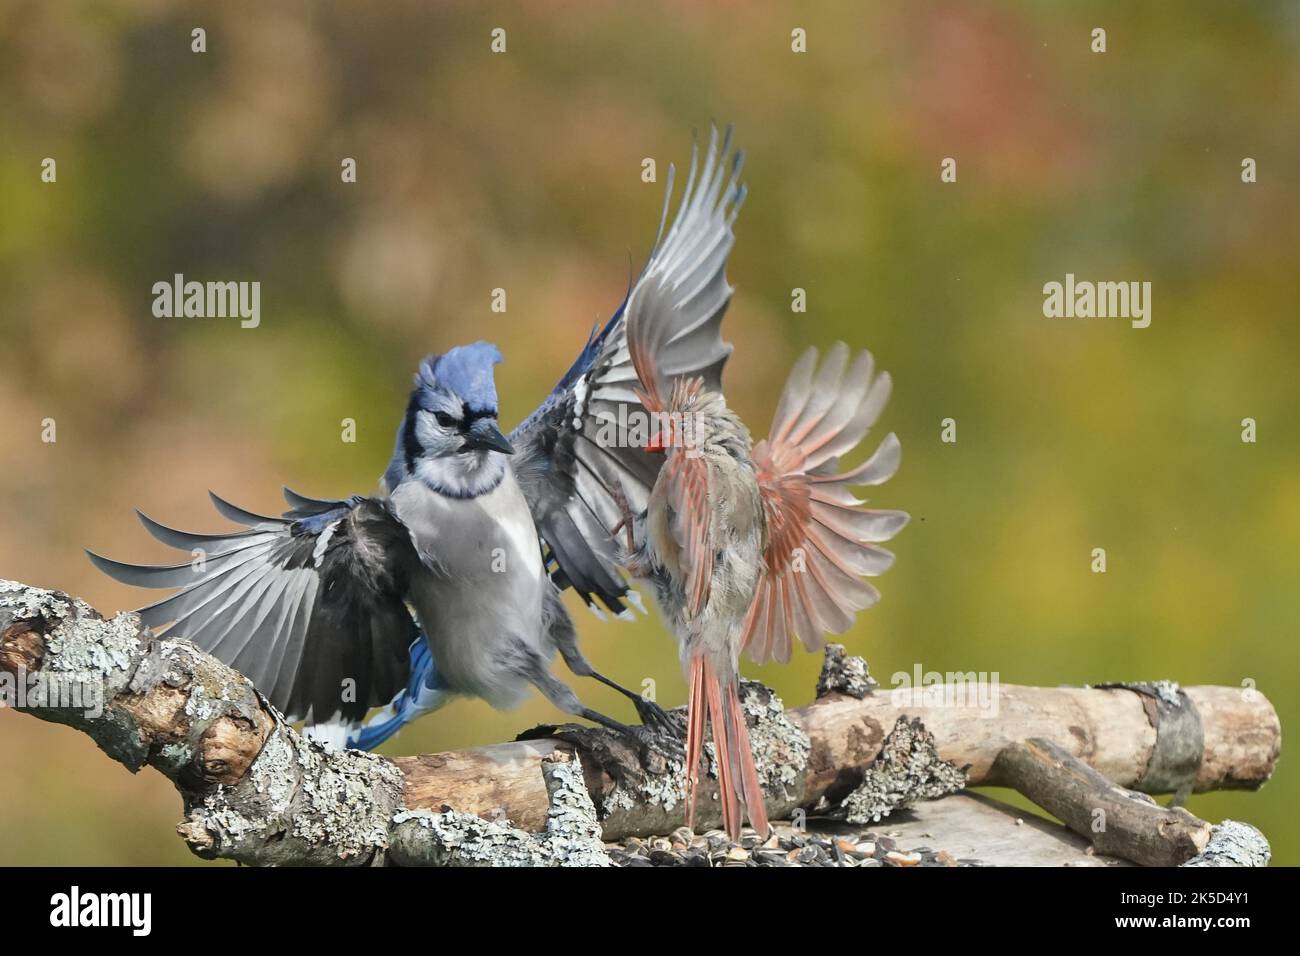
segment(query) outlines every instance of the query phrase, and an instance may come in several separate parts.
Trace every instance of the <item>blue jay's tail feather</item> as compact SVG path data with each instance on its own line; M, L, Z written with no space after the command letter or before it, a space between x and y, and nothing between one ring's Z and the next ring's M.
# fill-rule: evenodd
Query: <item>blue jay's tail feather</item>
M383 709L354 735L349 737L347 744L348 749L373 750L398 732L409 720L397 704L398 699L405 698L406 694L404 690L394 702Z
M348 737L347 746L354 749L371 750L385 742L408 723L444 705L451 696L442 683L424 635L420 635L410 646L411 676L407 686L358 730Z

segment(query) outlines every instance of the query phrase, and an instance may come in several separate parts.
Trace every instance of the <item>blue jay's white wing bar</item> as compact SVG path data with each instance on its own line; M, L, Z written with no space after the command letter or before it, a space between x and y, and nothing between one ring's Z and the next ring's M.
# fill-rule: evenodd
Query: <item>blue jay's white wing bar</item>
M732 347L721 339L720 324L733 290L725 278L725 264L734 240L731 226L746 192L739 182L744 155L731 152L731 130L722 139L713 128L702 167L696 145L683 192L670 224L675 171L670 167L656 244L621 307L586 347L546 401L509 436L517 451L511 465L529 502L558 585L572 586L593 608L597 600L613 610L623 612L628 589L620 573L614 532L623 518L622 496L633 509L643 509L662 461L629 439L627 424L647 414L634 387L638 379L630 358L627 337L629 315L636 313L639 325L651 338L646 347L661 374L703 378L713 388L721 387L721 372Z

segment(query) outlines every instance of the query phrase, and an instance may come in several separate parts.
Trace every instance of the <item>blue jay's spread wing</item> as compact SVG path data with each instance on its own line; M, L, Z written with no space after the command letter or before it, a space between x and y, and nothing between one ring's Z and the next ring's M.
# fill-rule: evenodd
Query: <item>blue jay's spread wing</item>
M847 370L848 348L838 342L815 375L817 349L809 349L795 365L779 402L769 438L757 444L752 453L764 506L768 535L762 574L743 626L743 642L754 661L788 661L796 635L810 651L820 646L824 632L841 633L850 628L856 612L877 603L880 593L861 577L883 574L893 563L894 555L877 544L889 540L909 519L902 511L862 509L851 487L882 484L895 474L901 456L897 437L890 433L865 463L841 474L837 462L863 439L886 405L892 385L887 371L874 377L871 353L862 351Z
M192 553L194 562L170 566L136 566L89 554L94 564L117 581L137 586L182 590L139 611L146 626L165 627L165 635L187 639L242 672L290 720L359 722L369 708L389 701L407 682L411 666L407 651L419 632L404 602L410 572L417 560L408 532L382 500L360 497L332 502L307 498L284 490L292 510L279 519L251 513L211 495L218 512L248 529L224 534L191 534L166 527L140 514L147 531L166 544Z
M670 227L668 222L675 172L670 168L659 234L645 267L612 319L592 339L546 401L509 436L517 451L511 465L528 500L559 586L572 586L592 607L596 598L612 610L622 612L628 589L619 571L615 535L628 507L639 512L645 505L663 459L642 449L649 434L636 372L628 348L633 332L661 377L702 377L709 387L720 390L722 369L732 347L721 339L720 324L733 291L725 276L726 260L734 241L732 224L746 192L738 183L744 154L731 152L731 130L721 142L714 128L702 168L694 148L686 185Z

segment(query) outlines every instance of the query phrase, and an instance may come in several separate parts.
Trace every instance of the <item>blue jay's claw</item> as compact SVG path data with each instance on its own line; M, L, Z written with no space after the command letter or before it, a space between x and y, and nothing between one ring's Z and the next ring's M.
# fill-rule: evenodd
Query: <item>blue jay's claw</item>
M656 752L662 757L680 760L685 754L680 731L664 732L645 725L629 726L584 706L578 715L612 731L631 743L642 754L642 763L651 764L646 758L650 752Z
M627 734L643 754L652 751L665 758L678 761L684 760L685 754L682 729L672 722L670 715L662 711L666 722L662 725L648 723L629 728ZM643 763L647 766L653 766L652 762L643 758Z
M676 720L673 715L653 701L594 670L588 669L586 674L623 695L633 702L642 723L647 730L660 736L683 737L685 732L685 724ZM616 730L621 729L610 724L604 724Z
M633 700L642 724L632 728L630 734L641 750L652 750L669 759L685 760L684 738L686 729L684 720L677 714L666 710L655 702L638 695Z
M659 734L680 736L681 729L669 713L657 703L638 695L633 701L639 717L643 725Z

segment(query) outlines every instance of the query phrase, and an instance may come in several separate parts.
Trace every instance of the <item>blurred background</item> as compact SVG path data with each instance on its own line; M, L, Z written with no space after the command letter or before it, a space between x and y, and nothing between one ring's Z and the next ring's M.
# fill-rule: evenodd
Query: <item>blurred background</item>
M874 4L662 4L62 3L4 0L0 23L0 576L74 592L107 613L155 599L95 573L82 547L141 562L176 560L137 525L133 507L184 530L220 531L207 488L253 510L279 511L281 484L325 498L372 490L386 465L414 367L424 354L483 337L500 344L503 423L516 423L547 393L597 322L609 316L653 240L668 162L688 160L692 127L735 123L750 189L728 275L738 290L723 329L737 349L725 376L731 403L763 435L788 367L807 344L868 346L896 381L882 429L901 435L905 463L874 501L912 512L878 605L845 638L884 684L895 671L998 671L1003 682L1048 685L1159 678L1260 688L1290 727L1299 717L1300 435L1297 429L1300 9L1295 3ZM196 863L172 830L182 811L171 784L151 770L132 777L79 733L0 711L0 864ZM650 677L666 706L686 699L673 645L655 621L601 623L573 605L594 665L633 686ZM462 700L403 733L384 751L414 753L502 741L558 714L538 697L511 714ZM1287 759L1264 791L1194 796L1191 811L1260 825L1281 863L1300 863L1300 777ZM1152 326L1136 331L1123 319L1044 319L1042 286L1070 272L1082 279L1151 281ZM261 281L261 320L154 318L151 286L179 272L194 280ZM820 658L804 654L787 667L749 668L796 706L811 699ZM631 720L627 702L587 681L579 689L594 707ZM1108 53L1090 52L1092 28L1106 28ZM944 157L957 159L958 182L939 182ZM40 182L42 158L57 159L57 183ZM1242 158L1258 161L1258 183L1241 182ZM506 29L506 53L489 52L492 28ZM641 182L644 157L657 160L659 183ZM191 53L192 28L207 30L207 53ZM942 419L956 419L957 443L940 442ZM1108 573L1090 571L1095 547L1107 549ZM807 54L790 51L793 28L807 31ZM1241 442L1244 417L1258 421L1258 442ZM357 160L357 182L340 182L343 158ZM807 313L791 312L793 288L807 290ZM495 287L507 289L507 312L490 311ZM343 418L356 419L356 443L341 441ZM44 418L56 420L57 442L41 442Z

